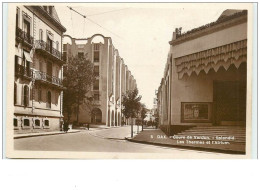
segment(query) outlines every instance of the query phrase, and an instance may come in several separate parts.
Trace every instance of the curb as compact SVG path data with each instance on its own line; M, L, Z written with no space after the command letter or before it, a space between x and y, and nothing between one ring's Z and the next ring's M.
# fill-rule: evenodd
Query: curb
M13 139L27 138L31 137L46 136L55 135L59 135L71 133L76 133L81 131L71 131L73 132L63 133L57 133L43 134L38 134L30 135L18 136L14 136Z
M184 149L195 150L211 152L221 153L230 154L236 154L245 155L246 153L242 151L227 150L223 150L214 148L198 147L185 146L168 144L157 143L155 142L142 141L136 140L129 138L126 137L125 139L131 142L146 144L154 145L159 146L168 147Z

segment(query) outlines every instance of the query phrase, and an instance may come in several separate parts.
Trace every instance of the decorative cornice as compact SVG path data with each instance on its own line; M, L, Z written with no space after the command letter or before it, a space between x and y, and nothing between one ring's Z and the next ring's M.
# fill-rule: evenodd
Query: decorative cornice
M243 40L233 43L229 44L215 48L192 54L178 58L175 59L176 70L178 74L179 79L180 79L187 73L189 77L194 72L198 75L203 69L207 75L208 71L213 68L216 73L221 66L223 66L227 71L231 64L236 65L236 68L238 68L242 62L246 62L247 60L247 40Z

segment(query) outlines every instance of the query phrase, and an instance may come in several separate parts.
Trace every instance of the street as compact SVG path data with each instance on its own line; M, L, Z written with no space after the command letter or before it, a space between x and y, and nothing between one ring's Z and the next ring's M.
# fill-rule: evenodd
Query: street
M192 150L178 149L174 148L157 146L153 145L141 144L127 141L123 138L126 136L130 136L130 126L126 126L122 127L112 128L106 129L86 130L82 130L82 132L74 133L70 133L57 135L43 136L24 138L14 140L14 148L17 150L22 150L45 151L69 151L92 152L110 152L143 153L167 153L171 154L180 155L190 153L201 156L212 156L217 154L215 153L205 152ZM136 126L133 131L136 132ZM141 127L138 129L141 130Z

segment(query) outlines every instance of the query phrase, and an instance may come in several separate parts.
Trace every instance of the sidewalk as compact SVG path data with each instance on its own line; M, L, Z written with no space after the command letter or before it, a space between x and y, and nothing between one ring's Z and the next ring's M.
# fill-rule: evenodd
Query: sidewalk
M14 135L14 139L25 138L30 137L43 136L52 135L67 134L63 131L51 131L49 132L42 132L34 133L20 134L16 134ZM76 133L81 131L83 130L77 130L73 129L71 130L70 130L66 133Z
M245 154L245 145L235 142L229 141L229 144L213 144L211 139L210 144L206 144L206 140L197 140L191 139L188 144L186 139L178 140L171 138L167 137L164 132L163 132L159 129L147 129L138 134L133 138L126 138L128 141L147 144L151 144L161 146L172 147L176 148L189 149L204 151L205 151L234 154ZM190 142L194 142L197 141L203 142L203 144L198 144L192 143Z
M126 125L122 126L117 126L109 127L108 126L109 130L97 130L90 134L94 136L106 139L117 140L125 140L126 137L129 138L131 137L131 126L129 125ZM138 126L137 128L137 126L133 126L133 135L135 136L137 133ZM141 129L141 127L139 127L139 132Z

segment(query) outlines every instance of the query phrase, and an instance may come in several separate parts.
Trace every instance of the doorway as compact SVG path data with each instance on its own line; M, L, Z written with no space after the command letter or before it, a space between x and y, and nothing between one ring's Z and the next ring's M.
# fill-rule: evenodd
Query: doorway
M246 117L246 81L214 81L213 86L213 91L214 113L214 124L217 125L245 125Z

